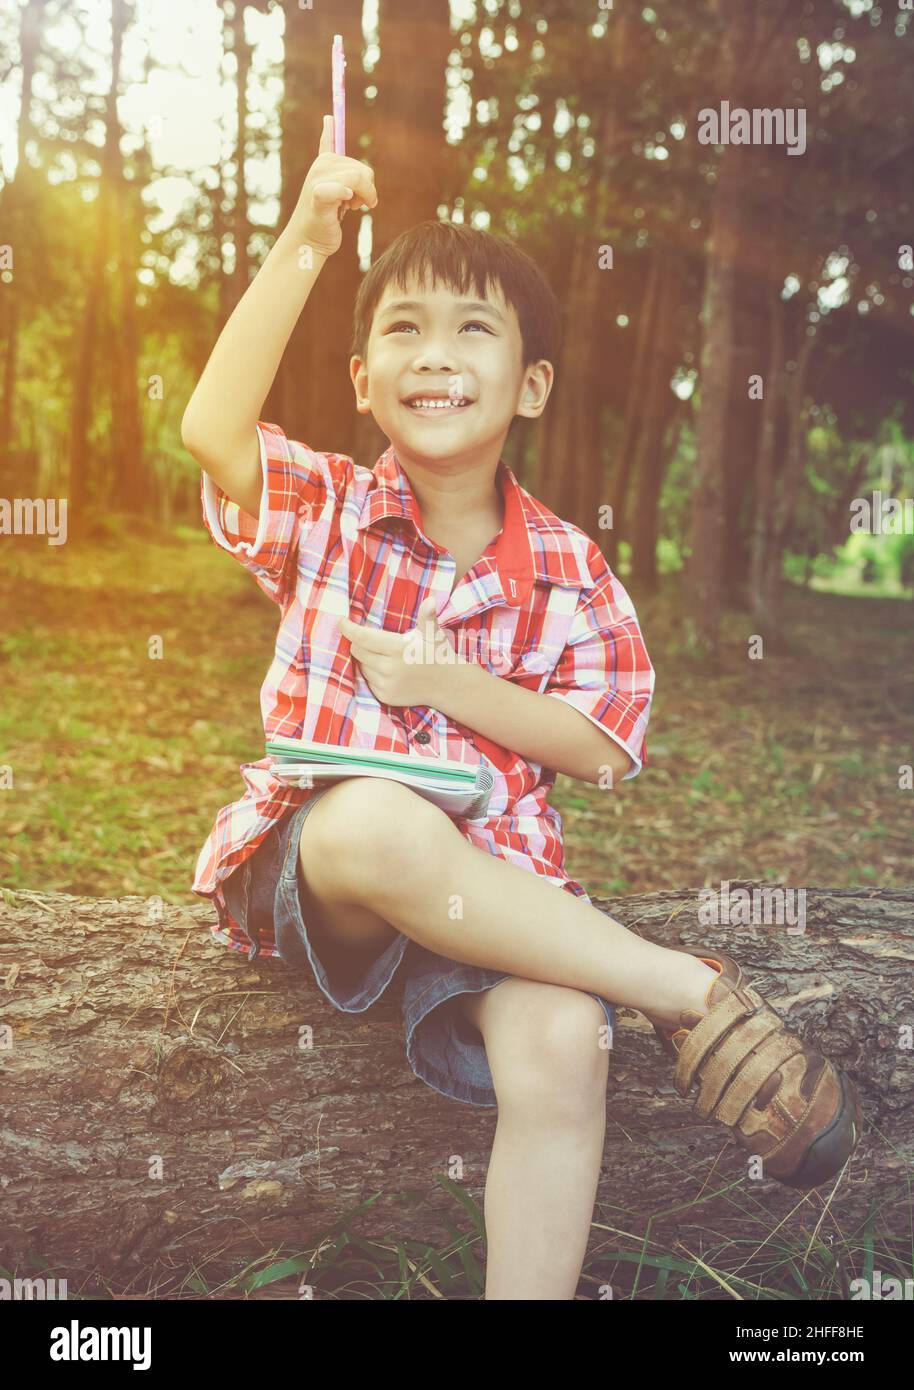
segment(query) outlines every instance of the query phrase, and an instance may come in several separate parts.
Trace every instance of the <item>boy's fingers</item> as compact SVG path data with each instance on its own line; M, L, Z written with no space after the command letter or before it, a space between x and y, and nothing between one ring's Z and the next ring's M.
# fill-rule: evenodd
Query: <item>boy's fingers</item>
M367 632L363 629L352 642L353 648L368 654L383 656L399 655L406 645L407 637L403 635L375 630L371 630Z
M366 204L369 209L374 208L378 202L378 197L373 178L372 171L363 165L356 165L351 171L347 170L354 192L358 195L358 202Z
M324 114L322 128L319 146L319 153L327 152L332 153L334 150L334 127L333 116Z
M366 628L340 617L340 631L349 639L352 650L380 655L390 655L402 650L405 640L403 635L372 628ZM351 630L347 632L347 623Z
M315 184L312 191L315 205L321 205L328 208L345 200L352 198L353 190L347 185L333 181L326 180Z
M364 204L369 210L378 205L378 195L374 183L373 172L370 167L359 161L346 157L339 156L334 165L329 167L327 171L329 178L326 182L332 181L341 186L350 188L350 207L359 208Z

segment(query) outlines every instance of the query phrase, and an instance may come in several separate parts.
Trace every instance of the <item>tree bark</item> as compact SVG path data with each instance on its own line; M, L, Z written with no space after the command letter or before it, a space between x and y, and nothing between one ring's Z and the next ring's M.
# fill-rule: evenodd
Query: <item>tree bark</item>
M112 239L112 223L117 214L116 189L121 158L120 147L121 129L117 109L120 58L125 16L122 1L112 0L112 54L111 77L106 97L105 142L100 161L101 169L96 200L96 229L83 312L77 359L73 373L69 461L68 524L71 537L85 535L86 520L85 509L89 499L92 462L90 438L95 400L97 343L109 327L113 331L114 322L112 281L107 270ZM119 409L115 368L115 385L108 388L112 412ZM112 450L117 464L117 445Z
M668 391L669 400L664 399L639 467L637 497L630 531L632 548L631 577L632 592L640 596L656 592L658 581L657 547L659 536L661 495L667 468L675 456L683 421L683 411L672 391ZM668 438L669 427L678 415L678 422Z
M4 237L13 247L14 279L0 294L4 315L0 338L5 344L2 372L3 397L0 407L0 456L5 456L12 447L14 405L18 373L19 305L30 257L28 232L33 181L39 176L31 168L26 157L26 145L35 135L31 112L34 79L41 46L47 0L39 0L20 9L19 45L21 58L20 106L17 127L17 163L14 178L4 187L2 202Z
M139 339L137 305L137 264L139 241L136 231L136 186L126 179L121 145L122 127L116 110L124 37L129 18L125 0L112 0L112 71L110 117L116 128L116 139L111 143L112 229L117 253L118 275L117 294L119 298L117 348L112 366L112 388L113 494L117 505L136 515L144 514L149 504L149 481L144 458L145 447L139 400ZM112 288L112 303L116 297Z
M613 174L619 162L618 137L622 113L618 93L631 49L634 27L630 17L621 13L614 27L610 82L595 118L594 137L597 152L584 185L584 210L578 221L571 249L570 277L562 299L565 328L561 367L539 439L548 465L541 473L542 501L590 535L605 553L612 542L613 532L599 527L599 509L606 499L602 408L606 393L604 357L602 349L608 319L597 260L599 247L606 241L614 193Z
M167 1293L193 1265L209 1283L283 1247L310 1250L338 1217L374 1192L382 1194L354 1226L363 1234L446 1241L455 1203L435 1178L461 1157L464 1188L480 1206L497 1113L445 1099L415 1077L405 1058L398 983L366 1014L346 1015L330 1006L309 972L290 968L276 958L250 964L210 939L211 906L163 907L158 899L93 900L64 894L4 891L0 905L0 1265L11 1270L27 1258L42 1258L77 1293L106 1287ZM910 1180L914 1141L914 1102L908 1053L900 1050L899 1024L910 1020L910 980L914 946L914 890L808 889L805 932L788 936L785 926L701 926L697 891L653 893L598 904L649 940L728 950L794 1030L816 1041L859 1085L868 1126L859 1150L830 1200L830 1221L842 1230L857 1230L878 1198L881 1231L908 1232L908 1203L886 1199ZM703 1230L745 1240L745 1201L734 1201L730 1185L746 1183L746 1154L722 1125L700 1121L673 1089L671 1068L641 1014L619 1009L610 1063L607 1128L596 1215L639 1237L651 1216L650 1239L698 1250ZM791 1217L798 1194L772 1182L751 1182L751 1202L763 1204L769 1226L814 1220L822 1202Z
M744 149L727 144L719 161L707 262L703 312L703 337L699 383L700 405L696 440L697 476L692 499L687 580L691 603L685 631L690 647L708 656L716 656L722 603L722 545L724 521L724 473L727 419L731 389L736 274L740 245ZM731 92L748 50L747 39L754 25L754 15L737 0L718 0L714 8L723 20L720 78L720 91Z
M347 55L347 155L368 164L377 173L379 206L369 214L349 212L343 224L343 245L321 274L283 358L279 390L287 408L282 423L287 432L315 447L350 455L369 468L390 442L371 416L356 413L349 367L354 304L363 276L358 246L362 221L370 219L370 258L373 263L402 230L436 216L450 179L448 167L454 156L445 136L447 58L453 45L448 6L440 0L407 0L379 9L380 59L370 77L363 71L362 0L337 0L332 7L308 9L286 6L285 100L283 109L281 226L285 225L298 199L305 176L318 151L322 114L330 111L329 60L333 32L342 33ZM369 104L366 87L377 86L377 97Z
M243 0L232 0L231 18L227 21L232 37L232 50L235 60L234 83L235 87L236 133L234 167L235 196L232 217L232 232L234 248L234 264L232 278L232 291L233 305L238 303L248 288L251 278L249 239L250 229L246 185L247 139L247 83L250 66L250 53L245 37Z
M94 400L95 358L99 316L104 296L105 272L109 242L109 211L110 189L104 171L99 183L96 201L96 226L79 337L78 355L73 371L73 391L71 405L68 495L68 531L73 538L85 533L85 509L89 494L89 434Z
M767 607L765 579L772 521L777 423L782 400L782 379L784 360L784 308L773 276L768 298L769 320L769 358L765 376L760 435L756 458L755 500L751 538L750 603L753 619L766 632L772 627L772 619Z
M668 458L664 451L666 433L677 403L671 384L679 339L676 329L682 289L680 261L673 251L665 251L654 350L650 359L640 411L641 426L634 449L627 451L626 458L630 457L636 495L633 520L630 530L632 550L632 582L651 590L657 586L656 549L658 536L660 492ZM625 493L620 491L617 510L614 514L614 535L618 538L628 526Z
M664 328L657 310L658 290L662 274L661 259L667 248L658 247L648 253L650 261L641 311L638 316L636 332L637 336L630 384L627 396L621 439L617 455L617 466L613 471L610 489L613 508L613 526L606 538L605 555L611 567L617 565L618 545L627 512L627 497L633 469L633 454L644 418L648 376L652 357L663 340Z
M772 623L777 626L783 592L783 560L795 528L795 510L805 458L805 432L807 421L804 399L806 377L815 338L805 333L805 323L801 321L799 328L802 335L795 360L795 370L786 387L788 420L788 431L785 462L780 490L769 534L769 543L764 576L764 605Z

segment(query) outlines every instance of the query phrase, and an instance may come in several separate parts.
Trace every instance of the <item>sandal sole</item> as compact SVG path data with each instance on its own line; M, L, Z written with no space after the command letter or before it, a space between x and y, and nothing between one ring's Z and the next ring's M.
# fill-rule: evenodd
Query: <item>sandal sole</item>
M862 1119L858 1094L855 1084L842 1070L838 1074L842 1091L842 1103L833 1121L812 1141L799 1167L791 1176L777 1179L788 1186L810 1190L834 1177L855 1147L862 1130Z
M862 1132L863 1124L858 1092L854 1082L840 1069L838 1073L842 1094L841 1104L835 1118L809 1145L798 1169L789 1177L779 1177L774 1180L801 1190L811 1190L834 1177L855 1147ZM662 1048L674 1061L679 1054L655 1026L654 1031Z

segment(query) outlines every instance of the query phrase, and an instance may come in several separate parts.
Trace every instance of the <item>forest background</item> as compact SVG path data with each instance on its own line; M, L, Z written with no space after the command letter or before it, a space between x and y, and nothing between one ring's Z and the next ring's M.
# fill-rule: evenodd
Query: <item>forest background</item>
M275 609L203 532L199 469L180 444L181 415L220 330L294 206L329 107L330 38L342 32L348 57L348 150L375 168L381 199L377 212L347 217L343 248L319 279L261 414L296 438L371 466L387 443L370 418L356 414L348 367L353 302L364 271L402 229L435 215L508 235L541 263L563 307L564 345L544 419L514 422L504 456L532 494L591 534L632 593L658 675L647 770L619 794L558 779L572 871L595 892L759 878L790 884L910 881L914 524L852 526L856 500L913 497L914 73L908 5L860 0L655 0L651 6L578 0L335 0L334 4L27 0L0 12L0 498L67 498L67 544L36 535L0 534L0 762L13 773L1 802L0 878L6 886L188 898L194 860L218 806L239 795L238 764L262 755L258 693L275 635ZM730 107L803 110L807 130L802 155L776 143L704 143L701 112Z

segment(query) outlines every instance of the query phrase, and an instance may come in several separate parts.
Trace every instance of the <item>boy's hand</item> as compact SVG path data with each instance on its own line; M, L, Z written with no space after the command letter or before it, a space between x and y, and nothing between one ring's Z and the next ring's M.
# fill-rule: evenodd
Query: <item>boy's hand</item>
M456 666L469 664L456 653L448 631L438 625L436 600L429 596L419 607L416 630L405 634L396 634L341 618L339 622L342 634L350 641L351 651L376 699L381 703L393 706L426 706L440 710L446 702L446 693Z
M342 243L341 217L340 208L361 208L364 203L370 208L377 206L378 201L372 169L366 164L344 155L335 154L333 147L333 117L325 114L318 154L308 172L296 207L289 222L289 228L297 242L306 243L322 255L329 256L335 253Z

